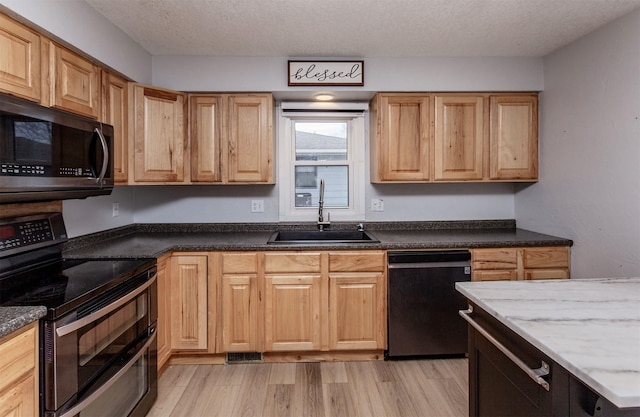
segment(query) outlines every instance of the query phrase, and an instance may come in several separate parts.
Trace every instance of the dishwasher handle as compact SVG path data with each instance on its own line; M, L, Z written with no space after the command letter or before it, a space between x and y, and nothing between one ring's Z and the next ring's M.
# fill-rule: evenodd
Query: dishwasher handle
M420 250L418 251L394 251L388 252L388 261L389 265L411 263L416 264L429 263L444 263L465 262L470 263L471 255L468 250L443 250L428 251Z
M450 261L446 262L429 262L407 263L389 263L388 268L391 269L420 269L441 268L469 268L469 272L465 269L465 273L471 273L470 272L470 263L467 261Z

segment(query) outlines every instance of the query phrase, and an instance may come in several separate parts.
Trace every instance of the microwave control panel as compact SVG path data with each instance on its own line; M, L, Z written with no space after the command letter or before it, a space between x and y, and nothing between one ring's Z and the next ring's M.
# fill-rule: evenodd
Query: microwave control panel
M42 165L23 164L9 163L2 163L0 166L0 175L5 176L43 176L48 175L49 167Z

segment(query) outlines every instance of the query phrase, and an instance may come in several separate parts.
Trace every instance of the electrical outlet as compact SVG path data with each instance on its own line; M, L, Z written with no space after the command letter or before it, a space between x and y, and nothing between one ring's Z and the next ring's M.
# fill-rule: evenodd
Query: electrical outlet
M112 216L114 217L118 217L119 215L119 203L117 202L113 202L112 205Z
M251 212L264 212L264 200L251 200Z
M384 211L384 201L381 199L372 199L371 202L371 211L374 212L380 212Z

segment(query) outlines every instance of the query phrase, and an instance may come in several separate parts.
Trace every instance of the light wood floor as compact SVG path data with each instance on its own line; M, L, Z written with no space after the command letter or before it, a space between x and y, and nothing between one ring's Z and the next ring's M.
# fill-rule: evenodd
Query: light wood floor
M411 416L422 417L468 416L467 359L441 359L435 360L296 363L269 363L218 365L172 365L160 376L158 398L147 417L199 417L231 416L324 417L336 416L345 417Z

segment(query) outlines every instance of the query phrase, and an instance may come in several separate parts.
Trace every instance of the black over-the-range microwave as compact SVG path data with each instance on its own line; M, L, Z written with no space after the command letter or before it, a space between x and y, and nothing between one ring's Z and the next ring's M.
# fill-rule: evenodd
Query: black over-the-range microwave
M114 186L113 165L113 127L101 122L55 109L44 107L30 101L6 95L0 93L0 203L84 198L90 196L110 194Z

